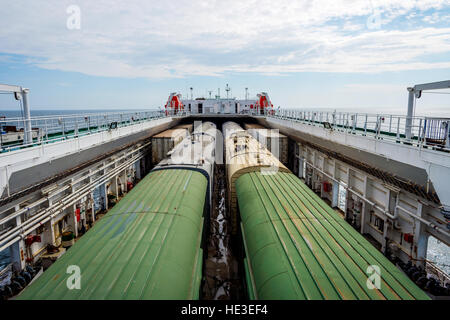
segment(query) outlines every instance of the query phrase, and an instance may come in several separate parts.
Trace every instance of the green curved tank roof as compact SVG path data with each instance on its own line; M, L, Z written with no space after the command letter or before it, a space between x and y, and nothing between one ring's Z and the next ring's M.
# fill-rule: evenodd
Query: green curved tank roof
M19 295L18 299L198 299L202 268L202 253L201 244L205 198L207 187L207 179L201 173L191 170L171 169L151 172L142 180L90 230L42 275ZM69 290L66 283L71 274L66 273L69 265L76 265L80 267L81 275L81 288Z
M246 254L245 267L249 297L253 299L364 299L429 299L428 296L336 212L292 173L278 173L271 175L263 175L259 171L242 175L236 182L236 188L241 218L241 224ZM380 271L380 289L369 289L367 283L368 277L374 273L366 273L370 265L378 266Z

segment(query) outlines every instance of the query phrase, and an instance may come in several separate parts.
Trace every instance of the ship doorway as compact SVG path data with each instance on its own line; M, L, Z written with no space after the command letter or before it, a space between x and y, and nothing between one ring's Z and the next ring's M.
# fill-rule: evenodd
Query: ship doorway
M237 115L238 111L238 105L239 104L235 103L235 112Z
M203 112L203 105L204 104L200 103L198 105L198 113L202 114Z

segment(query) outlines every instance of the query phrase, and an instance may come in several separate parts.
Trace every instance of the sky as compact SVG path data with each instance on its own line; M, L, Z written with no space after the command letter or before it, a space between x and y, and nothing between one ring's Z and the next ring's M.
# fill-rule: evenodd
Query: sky
M185 97L192 86L195 97L215 95L219 87L224 96L226 83L231 87L233 96L243 99L246 86L251 97L263 91L268 93L276 107L309 109L322 108L373 113L388 112L399 114L407 113L407 86L450 79L450 0L284 0L226 1L186 0L152 1L76 0L0 0L0 83L15 84L30 88L30 104L33 109L117 109L156 108L164 105L170 92L180 92ZM417 100L416 114L450 116L450 89L440 94L430 93ZM0 110L17 108L17 103L8 95L0 95Z

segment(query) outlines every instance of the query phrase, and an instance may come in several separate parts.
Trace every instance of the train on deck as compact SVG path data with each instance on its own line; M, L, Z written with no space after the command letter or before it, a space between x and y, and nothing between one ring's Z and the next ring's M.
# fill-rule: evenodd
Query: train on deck
M216 129L214 124L207 122L199 126L170 152L168 157L162 161L144 178L90 230L71 247L66 253L19 295L17 299L190 299L198 299L200 295L203 269L203 251L205 232L204 226L210 213L211 189L215 159Z
M228 205L231 216L232 234L242 252L240 259L244 290L248 299L349 300L398 300L430 299L423 291L295 175L247 131L234 122L225 122L222 127L228 194ZM217 147L222 141L218 136L217 126L209 121L198 126L168 152L166 157L93 227L69 249L66 253L19 295L17 299L199 299L202 295L202 280L204 272L204 248L212 206L214 167L221 155ZM78 290L71 290L71 286L78 286Z
M319 300L326 299L337 300L430 299L424 292L317 195L273 156L270 152L248 133L235 123L227 122L223 126L229 192L235 231L240 230L244 251L245 282L249 299L282 299ZM372 283L369 279L376 278L380 280Z

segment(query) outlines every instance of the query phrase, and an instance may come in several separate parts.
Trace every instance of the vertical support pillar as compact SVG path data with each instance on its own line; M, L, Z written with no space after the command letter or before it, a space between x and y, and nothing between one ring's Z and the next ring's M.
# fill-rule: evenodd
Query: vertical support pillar
M388 225L388 221L385 217L383 231L383 235L381 251L384 253L386 252L387 240Z
M351 192L348 191L348 189L345 189L345 198L344 209L344 213L346 220L348 217L348 213L349 201L351 198ZM352 173L350 167L347 167L347 178L346 185L347 183L347 188L351 188L352 187L351 183L352 183L351 179Z
M117 175L115 176L114 176L113 180L113 184L114 192L116 197L116 201L117 201L119 196L118 187L118 175Z
M18 272L22 270L25 266L25 253L26 249L23 240L20 240L15 243L9 247L12 265L13 266L13 270ZM21 217L20 215L16 217L16 226L22 225L21 224ZM18 205L16 207L16 211L20 209Z
M323 182L325 177L321 174L320 187L320 197L323 199L325 196L324 188L323 186Z
M361 222L360 233L363 234L365 233L365 226L367 222L368 212L368 206L365 200L362 202L361 213ZM367 197L367 192L368 178L366 174L364 177L364 190L363 195L366 199Z
M68 214L69 216L68 220L68 224L72 227L72 231L74 232L74 236L77 237L78 237L78 224L76 214L76 204L74 204L68 208L69 212ZM72 185L71 192L72 194L76 192L76 191ZM71 180L72 184L74 181L73 177Z
M303 158L300 158L298 159L299 163L299 170L298 174L299 178L304 178L302 179L306 178L304 176L304 162Z
M28 97L29 89L23 88L22 91L23 104L25 121L24 127L24 144L32 143L32 134L31 121L31 117L29 103Z
M90 192L91 206L91 220L94 224L95 220L95 213L94 196L93 191Z
M70 207L70 212L67 214L69 215L68 220L68 224L70 225L75 237L78 237L78 224L76 216L76 204L75 204Z
M311 172L312 172L311 177L311 187L315 193L316 187L315 189L317 179L316 178L317 172L315 168L317 166L316 159L316 151L313 151L312 161Z
M45 223L45 233L44 231L45 240L46 242L51 244L54 245L55 243L55 236L53 226L53 219L50 219L49 221Z
M390 219L386 216L384 216L384 226L383 233L382 246L381 250L383 253L386 252L386 249L389 238L388 233L388 229L390 221ZM393 214L393 211L391 211L391 207L392 203L395 209L396 201L398 203L398 199L394 199L397 200L395 201L391 201L392 195L392 191L389 189L387 189L386 196L384 203L384 209L389 212ZM396 221L392 221L393 224Z
M424 231L425 225L418 220L414 222L415 224L415 228L414 241L416 257L416 265L423 268L425 267L425 261L427 253L428 239L428 234ZM421 217L423 216L423 205L419 201L417 209L417 215Z
M365 201L362 202L361 211L361 218L360 233L363 234L365 233L365 226L367 218L365 217L369 216L367 214L367 205Z
M120 195L119 189L122 193L122 194L124 193L123 184L123 171L122 171L118 173L116 177L117 189L117 197L121 196Z
M141 178L141 161L142 163L143 159L141 159L136 162L135 163L135 167L136 173L135 175L138 180L142 179Z
M447 121L446 124L446 131L445 144L446 148L450 148L450 121Z
M94 222L95 220L95 216L94 209L95 211L94 198L94 194L93 189L91 192L90 190L89 196L91 200L90 202L91 216L91 221ZM89 183L92 183L92 169L90 169L89 172ZM86 208L86 212L88 209L89 208ZM122 115L119 116L122 118Z
M412 121L414 105L414 95L415 93L414 88L409 87L407 89L409 93L408 96L408 107L406 120L405 127L405 134L407 139L411 139L412 133Z
M107 190L106 183L105 183L100 186L101 190L102 198L103 198L104 206L103 206L105 210L107 210L109 209L108 205Z
M332 185L332 195L331 204L332 208L334 208L338 207L339 193L339 184L337 181L333 180ZM337 162L335 159L333 162L333 178L339 180L340 180L337 173Z
M45 230L43 234L44 237L43 242L55 245L55 235L53 227L53 219L51 219L45 223ZM53 202L50 198L48 201L48 206L51 207L53 203Z
M338 203L339 189L339 183L334 181L332 185L332 201L331 205L333 208L338 207Z

